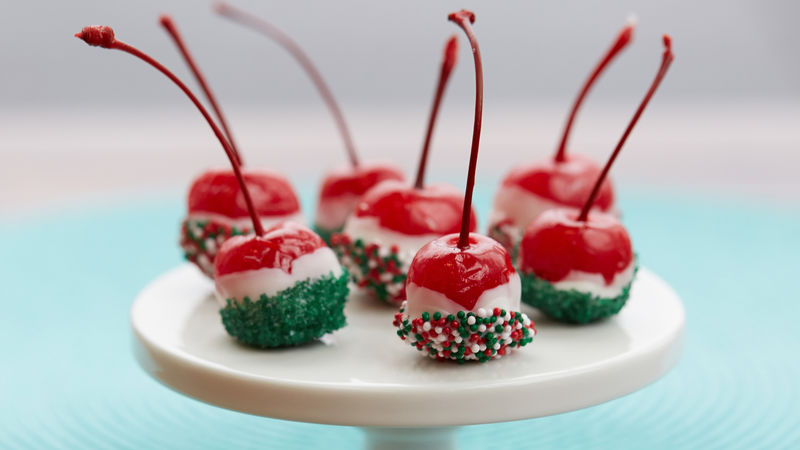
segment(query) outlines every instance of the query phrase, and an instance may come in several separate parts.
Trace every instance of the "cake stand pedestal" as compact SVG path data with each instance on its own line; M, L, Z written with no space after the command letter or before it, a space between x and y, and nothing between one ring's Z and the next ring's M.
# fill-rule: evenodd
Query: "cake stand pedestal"
M155 379L178 392L213 405L245 413L286 420L364 427L369 449L454 448L456 426L517 420L546 416L588 407L631 393L658 379L677 363L681 352L685 315L680 299L664 281L645 268L639 271L628 303L616 317L593 324L578 326L556 323L527 309L539 332L533 343L495 362L458 364L432 361L398 338L391 324L395 310L356 294L351 296L346 308L348 326L312 344L290 349L260 350L240 345L225 333L212 292L213 284L188 264L169 271L149 284L139 295L131 310L135 355L142 368Z

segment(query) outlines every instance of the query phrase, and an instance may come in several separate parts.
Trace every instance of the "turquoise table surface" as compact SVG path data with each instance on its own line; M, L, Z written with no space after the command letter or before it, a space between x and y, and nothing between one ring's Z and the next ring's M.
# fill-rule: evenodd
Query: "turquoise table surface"
M134 296L151 279L182 261L175 241L183 208L179 192L157 199L142 199L0 224L0 270L3 288L0 333L3 354L0 375L0 448L291 448L295 447L354 448L364 442L362 433L354 428L287 422L244 415L200 403L169 390L141 371L132 357L128 312ZM458 435L461 448L800 448L800 334L799 330L800 212L710 198L629 191L622 198L623 212L642 263L666 279L682 297L687 311L688 322L684 356L676 368L660 381L631 395L592 408L542 419L461 428ZM478 186L476 204L484 221L492 187ZM307 211L314 195L303 192Z

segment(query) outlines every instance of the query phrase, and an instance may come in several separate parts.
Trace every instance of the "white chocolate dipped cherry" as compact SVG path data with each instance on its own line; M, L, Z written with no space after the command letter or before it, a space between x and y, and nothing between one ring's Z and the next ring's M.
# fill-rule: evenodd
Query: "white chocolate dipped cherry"
M508 252L493 239L476 233L470 233L467 248L458 247L459 234L452 234L436 239L420 249L410 266L406 287L406 300L394 320L399 336L434 359L462 361L474 360L483 362L505 356L512 349L524 346L531 342L536 333L534 323L520 311L520 279L513 266Z
M213 277L214 261L218 248L224 241L232 236L251 233L249 215L237 180L232 170L225 168L205 171L193 181L188 192L187 213L181 227L180 243L186 259L194 263L209 277ZM242 172L249 189L254 206L263 226L267 227L284 220L303 220L297 195L288 180L281 174L262 169L253 169L244 167ZM239 164L244 164L227 121L212 90L187 47L172 18L168 15L161 15L158 22L170 36L205 95L227 140L232 148Z
M329 242L331 234L342 231L347 219L352 213L363 196L369 189L386 180L402 181L406 178L399 169L390 164L372 164L360 163L356 166L350 165L334 169L325 174L320 191L315 217L314 229Z
M371 189L360 202L352 216L348 220L342 233L334 234L331 241L333 247L359 287L364 288L377 299L397 305L405 298L404 286L408 268L414 256L420 248L432 240L459 230L462 216L463 194L454 187L443 184L434 184L418 189L405 183L393 181L387 181ZM470 230L474 231L476 227L475 212L470 212Z
M213 277L214 269L214 261L218 250L224 241L233 236L252 233L253 229L243 194L235 175L231 169L218 169L206 171L193 181L189 191L187 203L187 213L182 224L180 242L186 259L194 263L209 277ZM263 169L242 168L242 174L250 192L255 210L263 226L268 227L287 220L303 221L300 204L294 189L286 178L278 173Z
M190 188L187 200L187 214L182 224L179 241L186 259L194 263L206 276L213 277L213 263L218 248L224 240L233 235L252 232L249 222L245 202L234 172L229 169L219 169L205 172L195 179ZM187 95L209 124L224 148L228 145L234 165L242 165L242 160L224 116L213 93L186 46L172 19L166 15L162 15L159 20L174 42L197 80L216 115L220 126L215 123L208 112L181 80L154 59L135 48L116 40L112 28L103 26L87 27L75 35L91 45L123 51L139 58L157 69L174 83ZM246 169L245 180L251 187L256 211L262 215L262 221L267 225L286 219L301 219L298 199L289 182L283 176L267 171Z
M469 232L470 214L478 153L482 115L483 85L480 51L471 26L475 19L473 12L463 10L449 15L449 19L461 27L468 36L474 57L476 73L476 104L471 151L460 231L434 240L420 249L411 263L406 284L406 297L393 321L399 337L424 354L440 361L452 360L460 363L471 360L483 362L504 357L514 348L522 347L531 342L536 333L533 322L520 311L520 280L514 268L509 254L501 244L488 237Z
M599 164L589 157L567 150L569 136L578 111L591 88L610 63L632 40L635 24L633 20L629 20L584 83L571 108L556 152L554 156L515 167L503 180L495 195L489 218L489 235L499 241L513 254L526 227L543 212L552 208L566 207L578 209L585 203L602 168ZM607 180L603 184L594 204L595 209L605 212L615 212L615 197L611 182Z
M271 296L262 296L254 300L245 297L240 301L233 297L222 310L229 318L223 321L229 333L246 344L262 347L297 345L317 337L323 333L332 331L344 325L343 307L347 294L347 277L335 263L330 263L332 254L328 253L328 263L317 261L310 266L331 267L330 274L315 279L310 277ZM248 214L255 234L239 237L227 251L224 243L220 251L224 257L222 273L226 275L234 275L239 268L254 264L254 260L263 263L267 261L289 262L288 273L292 272L292 263L304 252L295 248L318 250L322 240L312 232L298 225L282 225L278 227L287 230L282 239L273 237L273 241L263 240L265 232L241 168L241 161L234 148L207 111L188 87L169 70L151 57L126 43L116 39L112 28L105 26L90 26L75 35L90 45L123 51L137 57L157 69L177 85L192 102L205 119L222 146L231 165L244 207ZM236 280L225 279L225 293L237 291ZM240 292L248 292L254 281L243 275L245 287ZM204 185L212 190L219 186L231 187L227 181L220 184L209 182ZM273 248L274 252L257 252L259 242ZM310 318L315 314L324 316L321 322L316 322ZM198 199L206 201L216 196L198 195ZM242 204L232 204L227 208L241 208ZM301 239L305 244L296 244ZM257 244L248 245L251 241Z
M577 219L580 213L573 209L562 208L545 211L526 229L519 248L518 268L523 280L523 298L528 304L537 308L554 319L575 323L587 323L616 314L626 304L636 269L634 253L628 232L615 216L597 211L591 211L585 220Z
M343 309L348 295L348 277L340 265L334 253L315 232L301 224L287 220L259 233L232 237L222 245L215 261L215 279L216 295L222 306L221 313L223 324L229 334L245 344L262 348L294 346L309 342L346 325Z
M408 267L414 255L423 245L443 235L459 231L461 226L463 195L457 188L443 184L424 185L425 171L432 136L440 104L449 77L456 63L458 50L457 37L451 36L444 47L442 62L414 185L392 180L382 182L368 191L357 205L354 212L348 219L342 232L332 237L331 244L340 256L342 263L347 266L355 282L379 299L396 305L405 298L404 283ZM475 216L470 207L469 214L470 231L475 229Z
M344 115L323 77L308 55L303 50L290 36L269 22L224 2L218 2L215 6L216 12L223 16L262 34L273 40L287 51L300 65L314 84L334 119L350 161L347 166L334 169L326 173L322 179L315 216L314 228L328 243L332 233L341 231L348 217L352 213L361 197L372 187L385 180L394 180L403 181L405 177L401 169L393 164L385 163L363 163L359 158Z
M522 298L524 302L539 309L547 315L561 321L576 323L588 323L617 314L627 301L636 270L636 263L630 237L626 229L615 216L592 209L592 205L598 196L604 181L627 139L666 73L674 57L671 50L671 39L666 34L663 39L665 48L661 65L649 89L597 179L588 199L580 211L566 208L548 210L539 215L525 230L519 248L518 269L522 279Z

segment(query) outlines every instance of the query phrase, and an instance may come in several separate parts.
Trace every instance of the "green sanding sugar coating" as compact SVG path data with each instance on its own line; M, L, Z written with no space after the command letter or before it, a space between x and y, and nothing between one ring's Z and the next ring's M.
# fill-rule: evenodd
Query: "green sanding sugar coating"
M254 302L247 296L241 303L228 299L224 308L220 310L222 321L228 333L244 344L262 348L288 347L304 344L319 338L346 325L343 309L349 292L347 270L337 277L331 274L315 279L307 279L272 296L262 294L258 300Z
M338 233L342 231L343 227L335 228L333 229L322 227L316 224L314 224L312 228L325 242L329 247L331 244L331 237L334 233Z
M525 303L538 309L548 316L558 321L581 324L590 323L617 314L628 300L632 281L624 286L620 295L612 298L601 297L575 290L560 290L555 288L553 284L530 273L520 272L522 288L522 299ZM634 278L638 267L638 263L634 272Z

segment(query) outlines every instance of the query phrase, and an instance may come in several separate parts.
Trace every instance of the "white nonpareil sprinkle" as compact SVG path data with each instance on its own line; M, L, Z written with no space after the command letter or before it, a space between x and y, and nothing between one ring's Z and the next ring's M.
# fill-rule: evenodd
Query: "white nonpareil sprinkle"
M467 320L467 322L470 326L471 325L475 324L476 320L474 316L469 316Z

